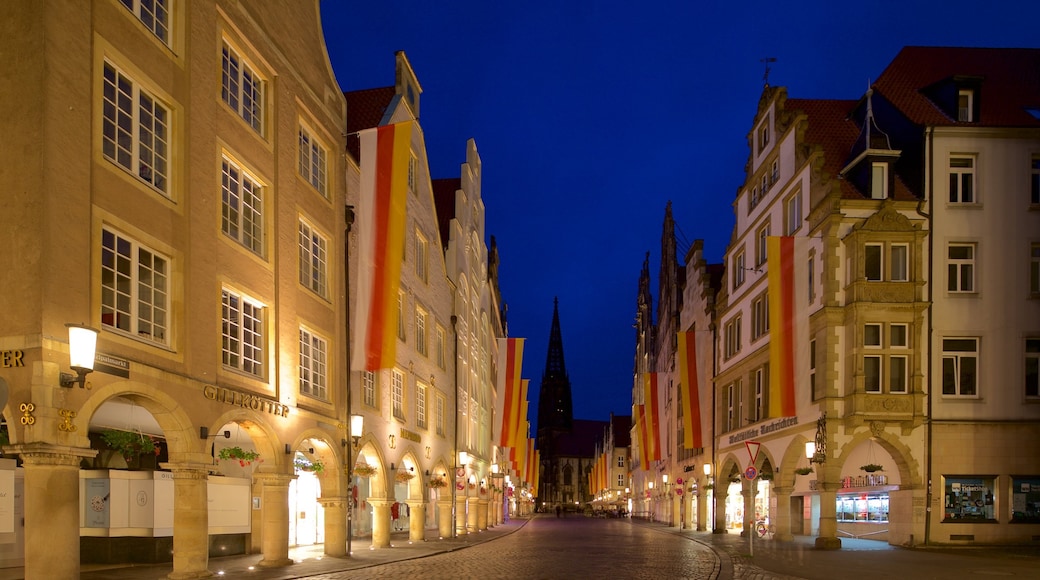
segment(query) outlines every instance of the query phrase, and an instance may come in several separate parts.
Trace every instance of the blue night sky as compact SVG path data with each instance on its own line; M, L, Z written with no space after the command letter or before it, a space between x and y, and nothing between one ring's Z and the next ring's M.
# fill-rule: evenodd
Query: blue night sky
M655 303L665 203L671 199L682 252L696 239L704 239L707 259L720 263L733 226L732 202L744 179L747 138L763 86L764 58L772 57L770 85L786 87L791 98L858 99L904 45L1040 47L1040 1L902 0L788 2L691 0L524 1L322 0L323 26L332 63L340 86L346 91L394 85L394 51L405 50L423 88L421 116L432 178L458 177L467 139L474 138L483 163L483 197L487 210L487 233L496 237L501 260L500 282L508 310L509 336L527 338L522 376L531 379L530 416L534 435L538 389L545 363L554 297L558 297L566 366L572 386L575 418L606 420L610 413L630 415L637 281L645 255L649 251Z

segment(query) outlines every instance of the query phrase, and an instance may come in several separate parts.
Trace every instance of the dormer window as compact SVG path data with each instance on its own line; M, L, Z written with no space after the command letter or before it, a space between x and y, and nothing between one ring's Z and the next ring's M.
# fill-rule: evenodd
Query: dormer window
M959 89L958 96L957 122L974 122L974 105L975 95L973 90L969 89Z
M760 153L763 150L768 146L770 137L768 119L762 126L759 130L758 135L758 149Z
M886 199L888 196L888 164L883 162L873 162L871 165L871 199Z

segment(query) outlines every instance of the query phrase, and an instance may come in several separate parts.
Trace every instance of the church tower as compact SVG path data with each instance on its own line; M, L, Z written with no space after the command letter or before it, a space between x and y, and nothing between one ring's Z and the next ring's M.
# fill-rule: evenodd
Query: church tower
M554 299L554 310L547 352L546 362L541 381L539 393L538 426L538 441L542 450L547 448L541 444L546 443L545 438L563 432L571 432L573 420L571 388L565 365L558 309L558 299Z

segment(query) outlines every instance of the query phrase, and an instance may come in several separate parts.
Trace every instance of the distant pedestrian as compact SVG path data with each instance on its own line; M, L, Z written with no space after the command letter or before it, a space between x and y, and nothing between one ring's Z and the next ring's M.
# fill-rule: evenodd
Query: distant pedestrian
M395 501L391 506L392 526L393 530L397 531L399 527L399 523L398 519L400 514L400 504Z
M555 509L556 513L556 517L559 518L561 517L562 510L560 505L557 505Z

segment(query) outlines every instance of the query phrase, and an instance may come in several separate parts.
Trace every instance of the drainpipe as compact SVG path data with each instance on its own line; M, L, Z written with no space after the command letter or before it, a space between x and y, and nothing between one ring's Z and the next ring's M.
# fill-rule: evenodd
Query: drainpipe
M459 412L458 405L459 401L458 392L458 344L457 323L458 319L457 315L452 315L450 319L453 331L454 381L455 418L454 423L454 434L453 438L454 444L452 464L452 521L451 525L452 529L452 537L457 537L457 472L456 474L459 455L459 430L458 426L459 420Z
M712 420L712 428L711 432L712 442L711 460L712 466L712 481L717 483L712 490L712 505L710 506L711 530L713 534L721 532L716 529L718 502L718 477L716 461L717 445L717 389L715 383L715 378L717 375L717 351L718 337L717 326L713 320L709 325L712 333L712 410L711 414Z
M924 359L928 366L926 408L926 428L924 449L926 454L926 502L924 534L924 545L931 544L932 501L933 497L932 481L933 475L932 449L933 431L933 373L934 367L932 363L933 315L933 294L935 269L933 265L935 236L931 220L934 215L934 128L929 127L925 129L926 160L927 165L926 176L927 182L925 187L929 209L928 214L921 211L921 203L918 204L917 213L926 219L928 226L928 268L929 278L927 286L926 302L927 304L925 354Z
M350 428L352 409L351 382L351 355L350 344L351 336L350 313L349 255L350 235L355 218L354 206L346 205L345 212L344 264L346 302L345 307L345 333L346 355L347 362L345 375L346 379L346 411L348 438L351 434ZM348 478L347 493L347 558L351 557L353 528L352 524L354 480L353 469L355 451L352 440L347 445L347 474Z

